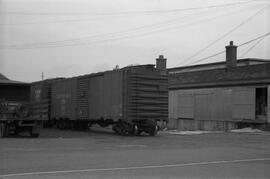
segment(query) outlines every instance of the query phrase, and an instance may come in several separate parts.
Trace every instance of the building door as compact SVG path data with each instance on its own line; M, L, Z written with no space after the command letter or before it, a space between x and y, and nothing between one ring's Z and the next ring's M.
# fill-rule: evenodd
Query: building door
M195 110L194 115L196 120L209 120L213 119L213 103L214 101L213 94L211 93L207 94L196 94L195 97Z
M259 87L261 88L256 88L256 100L255 98L256 102L256 106L255 110L256 109L255 113L256 115L256 119L262 120L266 120L267 118L267 113L268 107L267 109L268 103L268 91L267 87Z
M179 94L178 97L178 106L177 110L178 114L178 118L189 119L194 119L194 95L190 94L183 94L185 95Z
M232 103L232 118L238 120L255 120L255 88L241 87L243 88L237 88L233 89Z

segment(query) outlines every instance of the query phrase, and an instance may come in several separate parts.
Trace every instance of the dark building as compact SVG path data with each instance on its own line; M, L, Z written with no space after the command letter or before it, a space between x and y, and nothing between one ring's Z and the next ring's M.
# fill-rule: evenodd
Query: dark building
M30 97L30 85L26 83L15 81L9 79L0 73L0 101L29 101Z
M237 59L237 47L230 41L230 45L226 46L226 61L222 62L213 63L168 69L169 75L169 127L184 130L225 130L247 126L252 126L264 128L270 123L270 60L256 59L249 58L245 59Z

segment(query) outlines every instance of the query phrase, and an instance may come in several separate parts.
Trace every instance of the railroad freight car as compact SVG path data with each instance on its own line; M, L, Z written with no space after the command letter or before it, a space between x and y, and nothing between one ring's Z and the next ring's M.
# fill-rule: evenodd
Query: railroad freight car
M64 78L52 78L54 79L49 79L35 82L31 83L31 93L30 97L31 103L31 110L32 116L36 118L37 119L44 121L43 122L44 127L48 127L53 125L49 119L50 119L51 111L51 89L52 83L53 83Z
M160 68L161 66L157 64L158 69L151 65L147 65L131 66L120 69L65 79L58 81L52 84L52 94L51 119L56 121L58 127L64 129L84 129L88 128L93 124L98 124L103 127L111 125L113 130L118 134L124 135L127 134L139 135L142 131L154 136L158 129L157 121L168 121L168 79L166 71Z

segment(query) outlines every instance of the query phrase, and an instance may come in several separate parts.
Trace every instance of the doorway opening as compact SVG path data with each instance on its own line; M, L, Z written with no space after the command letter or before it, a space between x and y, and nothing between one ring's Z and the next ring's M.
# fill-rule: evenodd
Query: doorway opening
M267 105L268 101L267 103L268 96L267 87L259 87L261 88L256 88L256 92L255 90L256 96L255 100L256 102L256 107L255 105L256 109L256 119L266 119L267 115L267 109L268 103Z

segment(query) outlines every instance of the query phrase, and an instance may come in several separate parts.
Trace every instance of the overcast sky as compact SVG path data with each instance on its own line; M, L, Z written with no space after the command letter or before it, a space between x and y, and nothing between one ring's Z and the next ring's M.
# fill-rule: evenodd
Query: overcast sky
M168 67L173 67L221 61L225 60L225 53L205 60L199 60L224 50L226 45L232 40L238 45L266 34L270 31L270 9L268 5L270 1L228 0L111 0L0 0L0 72L11 79L28 82L36 81L41 79L41 73L44 72L45 78L66 77L113 69L117 65L123 67L132 64L154 64L158 55L163 54L168 60ZM258 40L238 48L238 58L257 58L270 59L270 36Z

